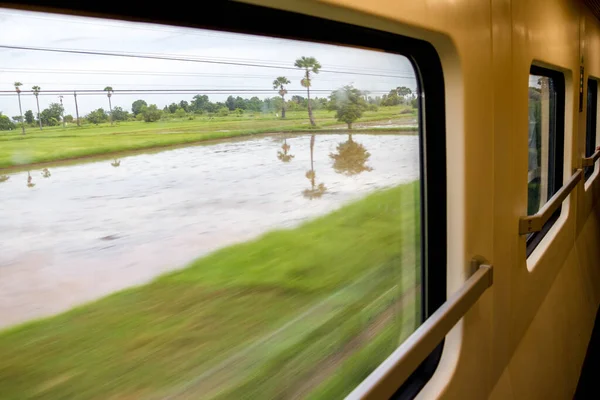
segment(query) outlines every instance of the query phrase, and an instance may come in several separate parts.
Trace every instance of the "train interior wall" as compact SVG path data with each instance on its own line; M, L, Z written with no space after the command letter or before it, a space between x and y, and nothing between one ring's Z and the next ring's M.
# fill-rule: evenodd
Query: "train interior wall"
M525 238L518 235L518 219L527 213L527 133L529 68L533 64L557 70L565 75L564 183L580 165L585 152L585 107L579 112L579 70L584 65L585 77L600 78L600 23L584 4L569 0L495 0L481 1L431 0L417 1L363 0L291 1L282 3L266 0L257 0L252 3L313 15L420 38L433 44L442 59L446 89L448 212L448 294L457 290L470 273L469 262L473 256L483 256L494 265L494 284L447 337L441 362L434 376L421 392L419 398L465 398L528 399L573 398L600 300L600 180L598 168L587 182L582 181L563 204L561 216L529 258L525 253Z
M446 119L447 191L448 239L447 294L457 291L471 273L471 259L481 256L494 266L494 284L447 336L441 361L434 375L418 395L418 399L571 399L575 392L600 301L600 168L597 162L591 178L581 181L563 204L560 217L530 256L526 257L526 240L518 233L519 218L527 214L528 126L528 84L531 64L563 72L565 79L564 142L563 183L582 165L586 142L586 106L579 106L580 68L584 68L583 100L587 98L587 78L600 80L600 21L583 2L575 0L287 0L246 0L251 3L325 18L421 39L431 43L439 54L444 72L446 103L444 114ZM597 125L596 144L600 144L600 130Z

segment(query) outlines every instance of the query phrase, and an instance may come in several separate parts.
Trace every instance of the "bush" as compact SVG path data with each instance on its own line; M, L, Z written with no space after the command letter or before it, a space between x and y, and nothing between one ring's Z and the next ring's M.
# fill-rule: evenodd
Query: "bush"
M143 109L142 112L143 118L145 122L154 122L158 121L161 117L162 115L162 111L158 109L156 105L154 104L153 104Z
M137 100L132 103L132 111L134 115L135 116L139 115L143 109L143 108L147 107L147 105L146 101L139 99L141 100Z
M228 116L229 114L229 109L226 107L221 107L220 109L219 107L218 114L220 116Z
M184 109L183 108L179 108L175 111L174 116L177 118L184 118L186 115L186 113Z
M115 107L112 111L112 117L113 121L126 121L129 117L129 112L128 112L124 110L120 107Z
M104 109L100 108L98 109L93 111L86 116L86 120L91 123L98 125L99 124L107 121L108 120L108 116L104 110Z
M363 111L368 109L368 105L364 99L362 92L351 85L347 85L342 88L335 91L330 95L330 103L329 108L336 111L336 117L338 121L347 123L348 129L352 129L352 123L362 117Z
M12 130L16 128L16 126L10 119L10 118L4 115L0 114L0 130Z
M410 109L406 108L408 109L404 109L399 113L402 114L413 114L414 112L414 110Z
M61 120L61 116L64 110L63 106L57 103L51 103L48 108L44 109L41 113L40 117L43 125L48 126L56 126L60 124Z

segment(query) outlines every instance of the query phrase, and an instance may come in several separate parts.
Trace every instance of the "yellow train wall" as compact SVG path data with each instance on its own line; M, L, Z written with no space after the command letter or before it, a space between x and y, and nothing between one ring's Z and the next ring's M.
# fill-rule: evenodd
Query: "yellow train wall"
M585 66L585 75L600 78L600 23L581 2L562 0L371 0L283 1L257 0L252 3L313 15L427 40L435 46L442 60L446 89L448 217L448 294L457 290L469 274L469 262L474 255L482 256L494 264L494 285L447 336L442 360L435 374L418 396L422 399L567 399L573 396L600 300L600 181L598 167L587 183L581 182L564 204L560 218L528 259L525 253L525 238L518 234L518 218L526 214L527 201L528 113L528 75L532 63L564 72L566 92L565 111L564 181L579 167L585 151L585 107L579 112L578 97L580 64Z

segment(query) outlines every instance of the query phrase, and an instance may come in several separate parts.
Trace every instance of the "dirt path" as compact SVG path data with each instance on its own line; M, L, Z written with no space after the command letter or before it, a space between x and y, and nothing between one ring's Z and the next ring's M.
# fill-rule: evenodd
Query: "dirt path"
M358 279L351 285L334 293L292 319L276 330L271 332L259 339L242 345L230 355L226 355L218 364L200 374L192 381L181 387L166 399L194 399L200 393L207 398L212 397L242 374L252 368L263 359L262 355L268 352L273 340L277 341L288 340L297 335L297 326L303 326L307 329L323 323L328 320L339 306L339 298L346 296L348 292L354 292L369 283L373 281L373 277L379 271L373 270L368 272Z
M344 347L339 351L330 355L318 363L318 367L314 369L298 381L301 383L288 389L290 394L283 397L290 400L303 399L321 384L327 380L349 357L373 340L389 323L394 317L399 307L402 307L405 301L414 296L416 291L420 288L420 285L407 291L397 300L377 316L367 328L344 345Z
M315 363L315 367L307 372L281 393L281 399L303 399L322 383L332 376L335 372L349 357L376 338L397 314L398 309L403 307L406 301L414 297L416 292L420 289L420 285L408 290L399 298L378 314L363 331L349 341L338 351L327 356ZM193 383L186 385L177 392L160 398L171 399L186 399L211 398L219 393L227 384L230 380L239 378L240 368L252 368L248 365L242 367L250 356L249 351L263 343L268 344L275 334L271 334L248 348L236 353L208 371L199 376ZM301 320L318 308L324 306L327 301L315 306L288 323L278 331L285 329L290 325Z

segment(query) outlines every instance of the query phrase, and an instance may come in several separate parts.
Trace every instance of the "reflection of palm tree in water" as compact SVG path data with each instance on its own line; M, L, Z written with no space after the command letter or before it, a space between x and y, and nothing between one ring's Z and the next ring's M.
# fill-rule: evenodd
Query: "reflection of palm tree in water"
M323 182L317 185L316 184L316 174L314 170L314 161L313 156L314 150L315 136L313 133L311 136L310 147L311 169L307 171L305 176L310 180L311 184L311 189L305 189L303 192L304 197L311 199L320 198L327 190Z
M283 162L287 162L292 161L290 160L294 158L294 155L288 154L288 152L290 149L290 145L288 145L285 138L284 139L284 143L281 148L282 148L283 152L282 151L278 151L277 158Z
M367 162L371 155L362 144L353 141L352 134L349 134L348 141L338 144L337 149L337 153L330 153L330 156L333 160L333 167L336 172L350 176L359 174L365 171L372 171L372 168L366 165Z
M31 188L35 186L35 183L32 182L32 178L29 171L28 170L27 187Z
M7 175L0 175L0 182L4 182L8 180L10 177Z
M114 161L110 164L114 167L119 167L121 162L120 160L114 159Z

